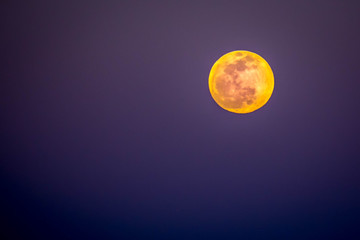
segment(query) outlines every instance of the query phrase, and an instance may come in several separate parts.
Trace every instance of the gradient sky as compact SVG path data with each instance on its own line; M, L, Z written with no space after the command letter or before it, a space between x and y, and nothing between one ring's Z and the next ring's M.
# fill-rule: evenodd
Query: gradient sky
M2 1L0 5L1 46L0 63L0 140L0 170L2 239L186 239L299 240L360 239L360 66L360 4L356 1L110 1ZM221 55L234 50L249 50L262 56L271 65L275 78L275 89L269 102L258 111L243 116L222 110L212 99L208 89L208 75L213 64Z

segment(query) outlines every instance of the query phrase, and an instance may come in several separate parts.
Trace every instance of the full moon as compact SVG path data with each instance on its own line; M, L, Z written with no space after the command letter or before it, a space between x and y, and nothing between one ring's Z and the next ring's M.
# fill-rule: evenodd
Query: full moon
M250 113L264 106L271 97L274 87L274 75L268 63L260 56L255 53L248 51L233 51L224 55L216 61L211 70L209 76L209 87L211 95L217 104L224 109L236 113Z

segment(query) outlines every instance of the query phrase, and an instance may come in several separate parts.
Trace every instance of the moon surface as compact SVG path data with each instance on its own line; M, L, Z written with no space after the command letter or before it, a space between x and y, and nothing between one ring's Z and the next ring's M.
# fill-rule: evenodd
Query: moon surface
M274 87L274 75L268 63L260 56L253 52L241 50L243 51L233 51L226 54L216 61L210 72L209 79L209 87L211 95L217 104L224 109L236 113L250 113L264 106L271 97Z

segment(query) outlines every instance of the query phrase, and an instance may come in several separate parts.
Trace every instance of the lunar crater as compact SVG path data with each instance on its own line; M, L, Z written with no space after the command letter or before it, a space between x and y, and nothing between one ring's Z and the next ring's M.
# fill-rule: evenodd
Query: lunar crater
M241 107L245 104L251 104L255 101L256 97L256 89L248 86L244 86L244 81L238 78L237 79L225 80L226 76L221 76L217 78L216 79L216 84L215 86L219 96L223 96L222 98L222 102L226 107L237 108Z

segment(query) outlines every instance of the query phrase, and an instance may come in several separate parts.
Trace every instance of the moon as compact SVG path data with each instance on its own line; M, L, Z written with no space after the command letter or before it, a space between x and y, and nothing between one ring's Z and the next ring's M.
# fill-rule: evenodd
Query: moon
M270 66L262 57L255 53L248 51L240 50L242 51L233 51L224 55L217 60L211 69L209 76L209 89L212 96L216 103L225 110L235 113L243 114L252 112L260 108L266 104L271 97L274 87L274 76Z

